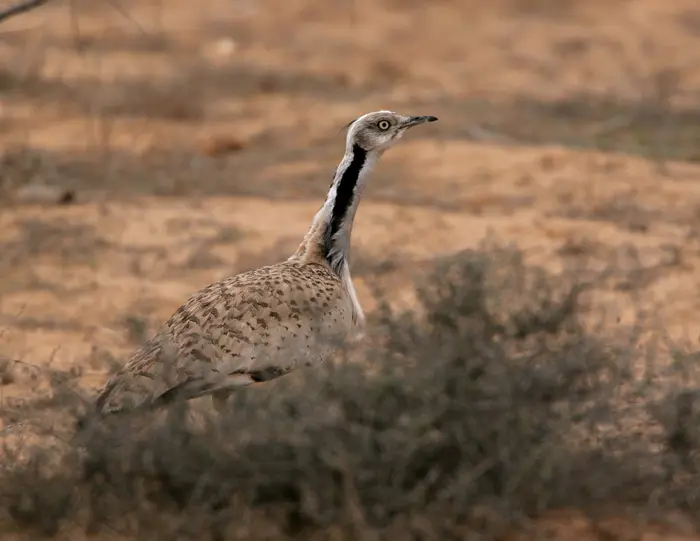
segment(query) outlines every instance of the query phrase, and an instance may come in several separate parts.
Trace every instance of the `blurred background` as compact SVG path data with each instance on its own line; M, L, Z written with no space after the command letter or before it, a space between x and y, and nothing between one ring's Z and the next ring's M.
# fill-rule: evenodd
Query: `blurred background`
M627 302L632 296L674 333L694 338L698 305L696 268L700 262L699 112L700 94L700 8L692 1L513 0L421 2L417 0L225 0L53 1L4 21L0 30L0 199L0 317L5 355L41 365L82 366L93 355L124 355L199 287L226 275L286 258L296 247L323 198L345 143L339 128L364 112L385 108L409 114L435 114L441 121L414 133L385 156L364 196L353 238L353 270L363 302L371 312L377 282L391 288L394 298L410 303L406 289L415 268L437 256L475 247L488 235L516 244L530 261L551 268L599 269L612 264L631 272L599 296L620 319L640 313ZM100 385L104 370L86 370L87 385ZM21 387L7 386L6 395L21 393Z
M581 273L614 269L588 296L580 317L592 326L641 325L649 334L696 344L699 333L700 197L700 6L695 0L294 0L51 0L0 24L0 388L4 402L17 405L38 387L35 369L49 367L73 373L87 389L100 385L106 376L105 359L122 359L196 289L227 275L284 259L296 248L322 201L345 145L341 127L363 113L380 109L439 117L439 122L414 131L384 156L367 189L354 228L352 268L362 303L371 314L379 287L396 305L412 306L412 277L430 262L493 239L516 247L526 264Z

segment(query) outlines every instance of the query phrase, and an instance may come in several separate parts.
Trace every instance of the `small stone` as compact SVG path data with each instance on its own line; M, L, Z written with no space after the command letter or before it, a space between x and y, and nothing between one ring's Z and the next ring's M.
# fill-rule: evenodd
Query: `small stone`
M201 154L211 157L214 157L233 152L239 151L245 148L246 144L242 141L233 137L221 136L212 136L202 143L199 149Z
M218 40L216 44L216 53L221 56L229 56L233 55L236 51L238 47L237 43L233 39L229 38L223 38Z
M14 199L18 202L25 203L54 204L69 204L76 202L76 195L74 190L63 188L57 186L34 183L23 186L16 191Z

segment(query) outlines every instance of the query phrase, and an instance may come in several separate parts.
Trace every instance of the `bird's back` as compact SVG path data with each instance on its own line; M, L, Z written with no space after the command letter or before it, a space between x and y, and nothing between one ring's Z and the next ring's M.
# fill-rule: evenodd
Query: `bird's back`
M234 386L244 380L263 381L290 371L299 364L313 364L323 361L353 328L353 305L340 279L326 265L288 261L282 263L247 272L213 283L191 296L171 317L151 340L133 354L128 363L108 381L97 399L97 410L106 413L147 405L169 397L192 398Z

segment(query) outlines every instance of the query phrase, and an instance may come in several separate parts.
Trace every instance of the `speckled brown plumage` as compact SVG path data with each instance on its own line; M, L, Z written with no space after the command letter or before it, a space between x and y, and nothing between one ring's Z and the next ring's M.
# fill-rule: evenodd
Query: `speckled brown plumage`
M350 276L348 259L352 225L364 181L381 154L403 135L404 131L413 125L434 121L435 117L408 117L387 111L366 114L353 122L346 139L346 153L337 170L327 198L296 253L287 261L240 274L211 284L190 297L159 330L105 385L96 399L96 409L103 414L144 407L151 408L176 400L212 395L216 407L222 408L229 393L240 387L278 377L301 365L313 365L324 361L342 344L363 334L364 318Z
M326 265L292 260L241 274L209 285L191 297L106 385L98 398L98 408L105 413L142 405L144 401L164 402L175 398L188 399L218 391L221 399L234 388L281 375L301 364L314 364L324 359L354 326L352 305L338 277Z

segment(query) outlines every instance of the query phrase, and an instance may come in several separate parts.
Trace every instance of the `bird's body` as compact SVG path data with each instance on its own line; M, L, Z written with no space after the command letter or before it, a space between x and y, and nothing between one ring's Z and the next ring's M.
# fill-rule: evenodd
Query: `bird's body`
M314 365L325 361L342 344L362 335L364 324L364 316L351 280L348 261L353 220L367 175L383 152L410 126L437 119L433 117L406 117L386 110L362 116L352 123L347 138L346 154L338 167L328 195L297 252L284 262L250 271L213 283L191 296L144 346L105 384L96 401L97 410L102 414L162 405L173 400L186 400L211 394L216 408L222 408L229 393L238 388L278 377L301 365Z
M176 398L190 399L207 394L223 398L233 389L280 376L300 365L313 365L325 359L346 336L362 326L361 315L355 310L339 278L324 265L316 263L302 263L293 260L247 272L212 284L194 294L178 309L157 334L136 352L120 372L108 382L100 398L100 409L105 412L122 410L128 401L128 407L139 406L144 399L164 401Z

